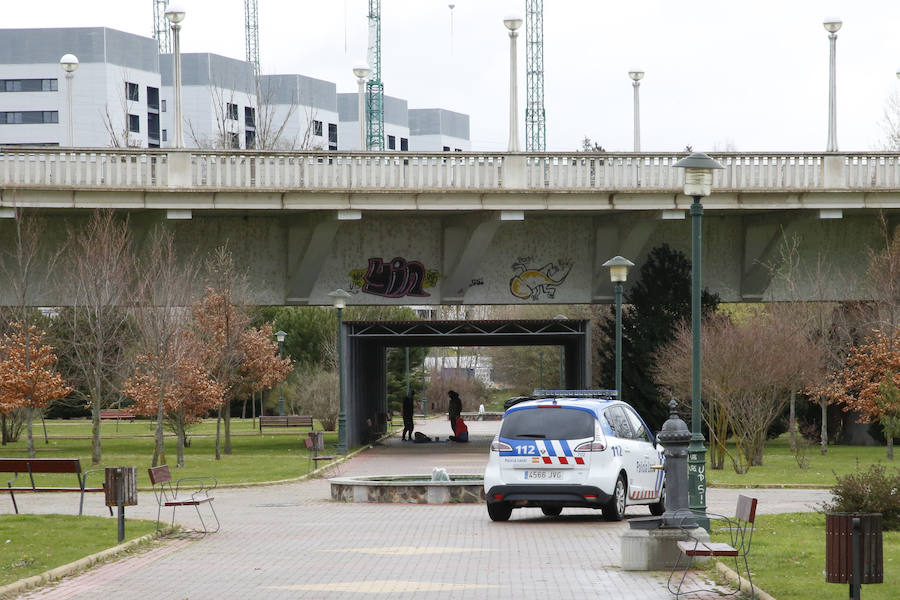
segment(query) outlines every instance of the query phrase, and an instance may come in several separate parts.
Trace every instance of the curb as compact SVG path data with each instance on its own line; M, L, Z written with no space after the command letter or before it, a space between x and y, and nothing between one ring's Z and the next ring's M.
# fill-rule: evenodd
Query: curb
M735 489L791 489L814 490L828 490L833 488L835 484L806 484L774 483L738 484L724 483L709 483L706 488Z
M0 598L12 597L32 588L64 577L86 569L100 562L129 550L143 543L169 534L173 529L169 527L158 531L129 541L44 572L0 587Z
M750 582L740 576L734 571L722 562L717 561L716 566L717 571L731 582L737 585L742 592L749 594L755 590L755 597L759 600L776 600L776 599L756 585L751 586Z

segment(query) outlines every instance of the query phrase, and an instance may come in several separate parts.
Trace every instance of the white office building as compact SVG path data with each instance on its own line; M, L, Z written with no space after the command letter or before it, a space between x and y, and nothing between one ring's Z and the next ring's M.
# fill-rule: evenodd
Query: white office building
M384 150L408 150L409 136L408 108L406 100L385 95L383 104L384 114ZM358 93L337 93L337 101L340 121L338 130L339 136L339 150L360 150L360 132L358 98Z
M257 131L262 147L269 149L322 150L338 150L339 130L336 87L334 83L298 74L262 75L261 81L257 122Z
M471 147L468 115L440 108L430 109L409 109L408 114L410 135L409 150L418 152L429 151L469 151Z

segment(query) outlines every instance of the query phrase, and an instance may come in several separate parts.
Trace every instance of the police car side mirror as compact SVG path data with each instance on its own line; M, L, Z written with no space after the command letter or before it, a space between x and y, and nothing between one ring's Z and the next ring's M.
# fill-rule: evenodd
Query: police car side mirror
M654 449L658 449L658 440L659 432L657 432L653 434L653 443Z

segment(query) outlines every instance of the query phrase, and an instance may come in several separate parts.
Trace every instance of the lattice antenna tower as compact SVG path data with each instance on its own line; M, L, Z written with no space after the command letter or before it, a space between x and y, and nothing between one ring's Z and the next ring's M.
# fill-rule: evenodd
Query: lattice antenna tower
M153 4L153 37L158 41L158 50L160 54L167 54L172 52L170 36L170 27L165 15L169 0L152 0Z
M246 60L253 65L255 79L257 80L260 72L259 49L258 7L257 0L244 0Z
M544 102L543 31L543 0L526 0L526 93L527 97L525 121L526 129L526 151L533 152L544 152L546 148L545 113Z
M381 0L369 0L368 25L369 29L368 52L368 63L373 72L366 84L366 150L384 150L384 95L381 66Z

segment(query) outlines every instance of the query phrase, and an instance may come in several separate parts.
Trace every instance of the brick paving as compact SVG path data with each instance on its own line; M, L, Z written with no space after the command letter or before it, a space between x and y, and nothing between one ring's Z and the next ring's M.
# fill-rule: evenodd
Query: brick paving
M621 571L618 539L628 524L604 522L598 511L568 509L558 518L544 518L539 509L517 509L508 523L491 523L483 505L416 505L337 503L331 501L328 482L323 478L292 484L220 490L215 499L223 530L198 540L173 539L148 552L104 565L21 596L28 599L161 598L189 599L304 598L315 599L374 598L392 596L438 599L460 598L525 599L584 595L625 596L649 600L669 598L663 573ZM487 446L499 423L495 422L470 423L471 444L400 442L399 435L358 455L341 467L341 475L429 473L433 467L443 467L452 473L481 473L487 458ZM810 510L823 494L814 490L753 490L763 511ZM68 494L31 494L22 508L28 512L72 512L73 503ZM733 510L737 490L710 490L710 510L727 513ZM142 492L142 505L128 509L131 517L156 518L152 501ZM432 435L449 434L449 424L436 418L418 427ZM102 516L104 508L99 496L86 499L86 512ZM197 518L187 509L179 509L178 521L193 527ZM628 515L645 516L645 507L628 508Z

